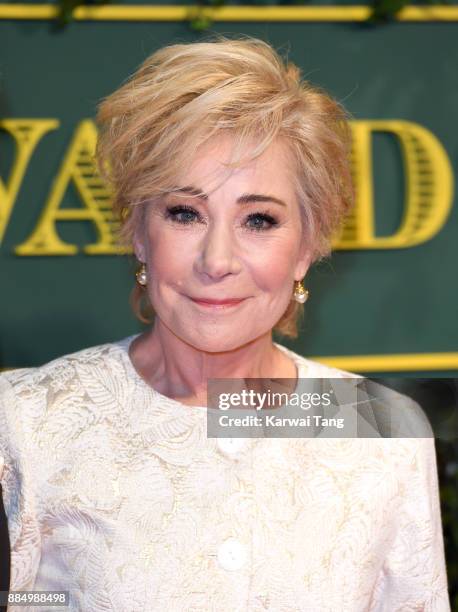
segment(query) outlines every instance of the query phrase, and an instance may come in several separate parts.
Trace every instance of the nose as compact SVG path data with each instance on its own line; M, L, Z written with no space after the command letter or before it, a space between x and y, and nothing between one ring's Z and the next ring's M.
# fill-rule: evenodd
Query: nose
M200 251L196 263L196 270L201 274L206 275L214 280L221 278L229 274L237 273L240 269L240 263L238 258L235 253L236 249L235 239L230 229L222 223L210 226L202 240Z

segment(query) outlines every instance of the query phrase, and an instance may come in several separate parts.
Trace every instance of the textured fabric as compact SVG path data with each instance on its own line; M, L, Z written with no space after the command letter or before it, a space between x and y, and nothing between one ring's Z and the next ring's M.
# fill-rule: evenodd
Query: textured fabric
M206 437L206 408L186 406L159 394L138 376L126 352L135 335L119 341L91 347L56 359L40 367L7 371L0 376L0 472L12 550L11 590L69 590L69 611L278 612L390 612L449 611L440 511L434 438L402 439L246 439L232 447L225 441ZM311 361L277 344L296 362L299 377L341 377L349 374ZM10 608L27 612L65 609L46 607Z

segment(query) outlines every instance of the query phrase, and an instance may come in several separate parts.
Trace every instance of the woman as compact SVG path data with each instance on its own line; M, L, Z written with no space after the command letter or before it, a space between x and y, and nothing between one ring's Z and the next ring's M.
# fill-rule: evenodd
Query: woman
M102 102L97 118L100 130L98 157L102 172L113 188L115 211L121 219L121 241L133 247L138 264L132 302L137 316L149 325L143 333L60 357L41 367L11 371L0 376L2 484L11 542L12 590L68 590L70 610L97 611L349 611L449 610L433 438L390 439L212 438L206 435L207 384L210 379L337 378L352 375L307 359L272 341L272 331L294 338L307 292L302 282L311 264L329 253L331 239L350 204L349 134L345 111L330 96L301 80L298 68L284 62L268 44L252 38L219 39L206 42L172 45L155 52L120 89Z

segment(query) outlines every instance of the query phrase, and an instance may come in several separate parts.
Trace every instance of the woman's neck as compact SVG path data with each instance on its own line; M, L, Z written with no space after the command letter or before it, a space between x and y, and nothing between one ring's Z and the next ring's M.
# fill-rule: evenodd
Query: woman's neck
M154 327L144 332L131 343L129 350L129 357L138 374L152 387L162 394L187 405L207 405L207 379L280 378L296 378L297 372L294 362L273 344L271 332L235 349L218 353L202 351L184 342L156 319Z

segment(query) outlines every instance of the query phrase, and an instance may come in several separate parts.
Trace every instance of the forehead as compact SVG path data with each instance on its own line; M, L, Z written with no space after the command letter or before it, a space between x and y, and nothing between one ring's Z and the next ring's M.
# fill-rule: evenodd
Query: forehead
M228 168L226 164L230 163L233 159L235 142L233 137L225 134L216 136L198 148L195 154L177 178L177 188L192 185L210 194L215 191L252 190L256 188L289 199L293 198L293 166L290 152L285 142L279 139L273 141L257 158L239 165L235 168ZM241 152L241 158L251 155L253 148ZM251 146L256 148L256 142Z

